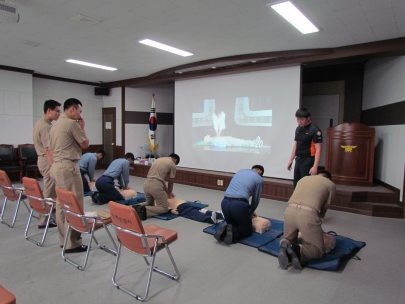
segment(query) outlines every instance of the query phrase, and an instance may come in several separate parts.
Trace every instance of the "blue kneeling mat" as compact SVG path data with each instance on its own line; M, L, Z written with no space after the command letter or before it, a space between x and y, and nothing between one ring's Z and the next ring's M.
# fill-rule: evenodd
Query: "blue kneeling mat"
M146 200L144 193L137 192L137 197L130 200L124 200L116 201L117 203L125 205L133 205L145 202Z
M305 264L304 266L316 269L323 270L327 270L334 271L338 270L340 265L343 260L352 258L359 250L366 246L366 242L356 241L351 239L343 236L337 235L332 235L336 238L336 243L335 248L328 253L323 255L322 259L312 260ZM272 242L260 247L259 246L259 251L265 252L278 257L280 247L280 243L282 236Z
M94 193L99 191L89 191L84 193L84 197L89 196L90 196Z
M284 222L279 220L263 217L261 217L270 220L271 224L270 230L263 234L258 234L260 233L253 232L252 236L244 238L239 241L241 243L252 247L257 248L270 242L282 235L284 227ZM213 225L204 229L203 231L212 235L223 225L227 225L226 221Z
M170 211L166 213L154 216L152 217L157 218L163 220L170 220L178 217L181 215L172 214ZM202 209L208 206L209 205L193 202L187 201L187 202L196 207L200 207L198 208Z

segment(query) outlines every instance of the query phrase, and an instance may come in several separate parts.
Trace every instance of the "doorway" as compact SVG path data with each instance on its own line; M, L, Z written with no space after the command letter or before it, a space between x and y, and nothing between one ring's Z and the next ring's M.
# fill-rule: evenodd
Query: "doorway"
M103 148L106 153L106 155L103 160L103 167L106 168L109 166L114 159L114 148L116 141L116 110L115 106L110 108L102 108L103 126Z

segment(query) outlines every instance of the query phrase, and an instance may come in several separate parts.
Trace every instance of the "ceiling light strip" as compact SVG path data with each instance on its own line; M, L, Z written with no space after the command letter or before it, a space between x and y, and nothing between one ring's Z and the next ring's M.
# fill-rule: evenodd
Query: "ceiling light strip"
M92 63L85 62L73 59L69 59L65 61L67 62L82 65L96 68L103 69L111 71L113 71L117 70L117 68L105 66Z
M300 31L304 34L312 33L314 32L318 32L319 30L315 25L311 23L311 21L296 8L289 0L285 2L276 4L268 4L277 12L283 17Z
M169 52L185 57L190 56L194 55L193 54L189 52L176 48L148 39L143 39L138 42L152 47L153 47Z

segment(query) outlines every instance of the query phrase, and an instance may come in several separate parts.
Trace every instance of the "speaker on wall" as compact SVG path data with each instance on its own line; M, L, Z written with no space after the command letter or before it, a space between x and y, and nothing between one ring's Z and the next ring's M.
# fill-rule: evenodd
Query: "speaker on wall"
M95 95L98 95L109 96L110 90L109 88L105 87L95 87Z

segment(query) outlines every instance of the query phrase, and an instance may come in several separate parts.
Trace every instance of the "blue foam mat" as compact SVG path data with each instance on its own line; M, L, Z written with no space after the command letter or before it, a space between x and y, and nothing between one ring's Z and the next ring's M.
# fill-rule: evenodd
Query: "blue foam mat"
M94 193L99 191L87 191L89 192L85 192L84 194L85 198L86 196L90 196Z
M348 259L354 256L357 251L366 246L365 242L356 241L346 237L338 235L333 235L336 240L336 244L334 249L330 252L326 254L320 259L310 261L303 266L321 270L328 270L333 271L338 270L340 264L343 260ZM263 246L259 247L259 251L265 252L273 255L278 256L279 248L280 250L279 244L281 240L281 237Z
M167 213L159 215L154 216L154 218L157 218L163 220L170 220L179 217L179 215L173 214L171 212L167 212ZM186 201L189 203L194 206L199 207L201 210L209 205L193 202Z
M137 192L137 197L130 200L124 200L116 201L117 203L125 205L133 205L145 202L146 201L144 193Z
M238 242L255 248L259 248L261 246L270 242L280 236L283 232L284 226L284 222L279 220L263 217L261 217L270 220L271 224L270 230L263 234L260 234L255 232L249 237L243 239ZM203 231L210 234L214 234L222 225L227 225L226 221L222 222L206 228Z

